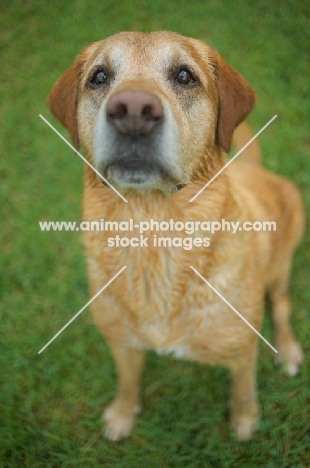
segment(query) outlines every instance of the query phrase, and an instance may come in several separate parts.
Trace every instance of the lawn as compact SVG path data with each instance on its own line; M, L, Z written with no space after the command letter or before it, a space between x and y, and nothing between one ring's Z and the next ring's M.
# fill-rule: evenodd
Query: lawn
M118 468L235 467L301 468L310 466L310 393L309 382L310 324L308 308L310 301L309 274L310 243L308 234L297 251L291 285L293 308L293 326L305 352L306 362L297 378L288 379L281 369L274 366L272 350L261 341L258 371L258 386L263 415L259 433L248 443L237 443L228 426L228 405L229 375L227 369L208 367L149 354L143 380L143 410L131 438L121 443L106 442L101 435L100 413L114 394L116 380L112 361L105 341L92 323L90 312L86 309L40 356L37 351L89 300L86 272L80 233L74 232L39 232L38 220L80 220L83 164L38 116L41 112L68 138L68 133L51 116L46 105L46 97L53 84L85 45L122 30L171 30L205 40L246 77L258 94L258 102L248 121L256 132L274 115L279 116L260 137L265 166L293 180L300 189L306 206L310 207L309 61L310 37L310 6L305 0L259 0L255 2L240 0L142 1L130 2L77 0L73 1L1 1L1 124L0 195L2 256L0 369L1 375L0 468L77 468L114 467ZM271 324L267 306L262 335L272 342Z

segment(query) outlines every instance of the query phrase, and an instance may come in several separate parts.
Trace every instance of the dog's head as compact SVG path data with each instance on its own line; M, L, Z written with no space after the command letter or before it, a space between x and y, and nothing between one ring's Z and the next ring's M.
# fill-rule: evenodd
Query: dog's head
M120 189L131 188L144 191L158 189L170 194L190 182L204 165L208 165L208 155L218 153L219 146L228 153L232 136L235 127L250 113L255 101L255 94L243 77L223 61L217 53L203 42L168 32L139 33L129 32L119 34L89 46L79 55L74 63L61 77L54 86L48 98L49 105L53 113L70 132L75 146L83 146L89 158L103 176Z

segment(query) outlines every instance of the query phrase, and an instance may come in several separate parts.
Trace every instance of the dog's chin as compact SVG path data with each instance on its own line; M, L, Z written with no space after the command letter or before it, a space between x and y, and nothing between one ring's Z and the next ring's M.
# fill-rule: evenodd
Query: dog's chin
M108 166L105 171L106 179L114 186L121 190L132 189L139 192L150 192L154 190L159 190L167 194L170 194L176 192L182 188L186 184L178 184L166 173L158 167L147 162L132 163L127 165L122 160L122 163L114 163Z
M159 186L162 182L162 177L160 172L157 168L147 164L142 164L136 167L132 166L126 166L117 164L113 164L108 167L107 172L107 178L112 184L117 186L122 189L131 188L139 190L147 191L155 188Z

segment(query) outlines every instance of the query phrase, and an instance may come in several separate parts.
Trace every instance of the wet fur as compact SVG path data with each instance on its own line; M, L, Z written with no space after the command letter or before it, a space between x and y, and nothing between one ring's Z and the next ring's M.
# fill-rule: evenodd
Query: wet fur
M202 42L167 32L151 33L122 33L90 46L83 51L52 89L48 102L53 113L69 130L75 145L83 147L90 161L94 164L93 144L96 121L108 98L121 89L145 89L159 97L171 114L178 133L179 150L175 161L186 184L183 190L173 193L163 187L143 193L133 189L122 191L129 203L124 203L114 192L99 181L92 170L86 166L83 201L84 220L126 220L133 218L136 223L149 220L208 221L218 220L237 221L277 221L277 232L217 232L210 236L210 248L194 247L190 250L152 247L152 233L147 233L149 248L108 248L106 239L120 232L88 232L84 234L91 297L126 264L128 268L92 303L91 307L95 323L108 340L118 372L119 384L117 396L103 414L107 438L117 440L129 435L140 407L140 379L146 349L154 349L160 354L171 353L177 357L227 366L232 372L231 423L240 440L248 440L257 428L259 415L255 377L258 339L251 329L189 268L191 264L259 331L261 326L264 308L264 293L269 292L273 306L277 360L283 363L288 374L295 375L302 360L302 353L289 324L290 308L288 286L293 252L303 233L304 220L303 209L298 190L288 181L259 166L260 152L256 142L246 152L245 156L231 165L190 204L189 200L225 165L224 151L229 151L234 130L234 143L239 149L252 135L249 128L240 123L253 108L255 95L248 83L211 48ZM202 86L194 88L186 95L170 86L162 77L164 70L183 59L198 71ZM87 81L94 64L103 60L122 70L122 74L110 88L98 94L89 92ZM95 131L100 146L100 128ZM175 143L166 140L167 148ZM124 235L136 236L136 231ZM181 231L178 236L189 237ZM195 232L192 236L207 235Z

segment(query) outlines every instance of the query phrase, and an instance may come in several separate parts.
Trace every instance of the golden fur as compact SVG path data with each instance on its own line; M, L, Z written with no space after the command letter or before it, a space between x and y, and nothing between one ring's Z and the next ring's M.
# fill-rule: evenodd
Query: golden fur
M146 189L116 187L128 199L127 204L108 187L104 186L91 169L86 166L83 205L84 220L133 220L137 223L150 220L207 221L277 221L276 232L239 231L235 234L223 230L209 234L210 247L176 248L160 248L151 246L154 233L147 232L148 247L109 248L106 240L119 232L86 232L84 237L87 259L91 297L126 264L127 268L91 305L94 321L109 342L118 371L119 387L117 397L104 412L107 438L115 440L128 436L133 426L135 414L140 410L139 384L145 350L150 349L205 363L227 366L232 371L231 423L241 441L249 439L257 427L259 411L256 394L255 373L258 336L190 269L191 264L259 331L261 326L264 307L264 295L267 290L272 300L277 360L284 364L288 375L295 375L302 360L302 353L289 324L290 306L287 288L293 252L303 233L303 210L298 191L291 183L259 166L260 155L258 146L255 142L246 151L250 165L243 156L225 170L192 203L188 202L225 164L224 150L229 152L233 131L235 144L239 149L252 136L249 128L240 123L252 109L256 97L247 82L212 49L202 42L167 32L149 33L122 33L87 47L55 85L49 97L49 106L58 119L69 129L75 144L83 147L90 162L96 166L98 158L94 152L94 138L100 155L101 146L109 145L111 131L105 121L105 106L111 97L124 90L145 91L159 98L164 110L163 137L167 150L167 158L177 175L173 183L185 186L177 192L171 181ZM168 79L168 70L186 65L199 77L200 84L183 88ZM102 63L113 70L114 78L106 87L89 87L89 76ZM138 236L136 230L125 236ZM183 231L178 236L189 237ZM192 234L204 237L207 233Z

